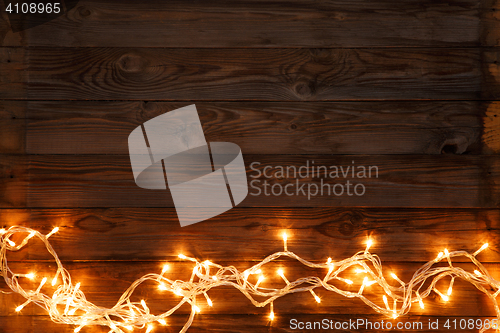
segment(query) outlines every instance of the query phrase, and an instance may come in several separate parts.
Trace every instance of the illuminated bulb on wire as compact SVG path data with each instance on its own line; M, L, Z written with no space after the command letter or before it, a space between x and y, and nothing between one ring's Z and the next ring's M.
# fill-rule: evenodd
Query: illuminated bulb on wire
M153 325L148 325L148 327L146 331L146 333L150 333L153 329Z
M169 265L167 264L165 264L162 269L161 275L165 274L169 269Z
M256 284L255 285L255 289L257 289L261 282L265 280L265 277L262 275L261 275L258 280Z
M487 248L488 248L489 244L487 243L486 243L482 245L480 249L479 249L475 252L474 252L473 256L475 256Z
M444 253L448 258L449 256L449 252L447 248L444 249Z
M373 241L369 238L367 242L367 246L366 247L365 252L367 252L373 244Z
M129 325L125 326L124 326L127 330L132 331L135 329L131 326Z
M159 289L163 291L167 290L167 287L162 283L160 283L158 287Z
M435 289L434 290L443 300L444 301L446 302L449 301L449 296L442 294L439 290Z
M47 278L45 277L44 277L41 282L37 290L36 289L36 293L39 293L44 284L47 282Z
M1 228L0 231L0 235L2 235L6 233L6 230L3 228Z
M201 310L198 306L194 305L193 304L193 308L196 313L200 313L201 311Z
M163 319L159 319L158 321L161 325L166 326L167 324L166 320L162 318Z
M35 236L36 232L35 231L31 231L27 238L28 240Z
M477 270L474 270L474 272L478 277L479 275L479 277L483 275Z
M204 295L206 299L209 306L212 307L213 305L213 303L209 296L208 297L207 293L204 293Z
M447 293L448 296L451 296L452 292L453 285L454 281L454 278L452 278L452 279L449 286Z
M358 268L356 270L355 268L355 273L357 274L364 273L368 273L366 271Z
M287 278L286 278L282 269L279 269L277 272L280 277L284 280L287 285L290 284L290 283Z
M270 304L270 313L269 317L271 321L273 321L275 317L273 303L272 301Z
M7 241L11 247L15 247L16 246L15 242L14 242L9 239Z
M59 231L59 227L55 227L50 233L45 236L46 238L47 239L53 235L54 234L58 232Z
M388 303L388 299L387 299L386 295L383 295L383 301L387 309L387 310L391 310Z
M422 299L419 299L419 304L421 309L424 309L425 307L423 302Z
M30 274L26 274L25 277L31 280L33 280L35 278L35 274L33 273L28 273Z
M284 247L284 251L287 252L287 235L285 231L282 236L283 237Z
M317 303L321 303L321 300L312 289L308 291L310 291L310 292L313 296Z
M140 302L142 306L146 312L147 313L149 313L149 309L146 304L144 300L141 300Z
M187 258L184 254L180 254L179 253L178 258L183 259L187 259Z

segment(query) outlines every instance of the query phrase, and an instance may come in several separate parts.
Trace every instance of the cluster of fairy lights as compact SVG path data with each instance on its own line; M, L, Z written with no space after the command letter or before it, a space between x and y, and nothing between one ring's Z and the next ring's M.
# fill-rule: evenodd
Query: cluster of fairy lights
M384 277L380 258L368 251L373 243L369 238L365 249L344 260L334 261L330 258L324 263L313 263L303 259L287 249L287 235L283 233L284 251L275 253L242 272L232 266L224 267L209 261L202 262L179 253L179 259L194 262L190 281L172 280L166 276L169 269L168 263L164 266L160 274L150 273L133 282L112 308L104 308L87 301L79 283L73 284L69 273L63 266L48 240L53 235L60 229L56 228L46 235L25 227L12 227L7 230L0 228L1 242L1 270L5 281L12 291L23 296L27 300L15 309L18 313L28 304L33 303L45 309L53 322L74 325L76 333L86 326L95 325L108 326L111 332L125 332L137 329L146 329L146 333L150 333L157 325L167 325L167 318L183 305L187 303L191 308L191 315L180 332L186 332L191 325L202 304L214 305L208 294L211 289L222 286L230 286L236 288L257 307L270 306L269 320L273 320L275 316L273 302L277 299L290 293L309 292L318 304L322 301L313 289L320 287L348 298L359 298L376 312L395 319L400 316L408 313L414 303L424 310L424 301L432 292L437 293L445 302L450 300L455 279L459 278L469 282L489 297L493 304L499 321L500 311L496 298L500 293L500 282L494 279L475 257L488 247L487 243L472 254L464 251L456 251L450 252L446 249L438 254L436 258L419 268L407 284L391 272L392 280L390 284ZM43 277L36 290L24 290L19 283L20 278L34 280L38 278L34 273L25 273L21 274L12 272L7 263L7 251L17 251L24 247L33 236L39 238L53 257L57 265L56 275L50 277L52 286L56 289L51 296L44 293L49 277ZM276 272L283 280L284 286L278 289L265 287L265 278L261 267L281 257L292 258L310 268L327 270L323 279L315 276L302 278L292 282L287 279L284 270L280 269ZM157 283L160 292L171 292L180 297L179 302L168 311L157 315L152 314L145 301L132 302L131 297L137 287L146 281ZM332 283L352 285L354 281L340 276L348 268L354 268L361 285L357 292L347 291L337 287ZM385 291L381 298L384 306L377 305L362 293L374 284L378 284ZM458 257L468 258L475 266L475 271L469 272L452 264L452 259ZM445 291L440 291L436 286L439 281L449 277L449 288ZM21 243L17 244L11 239L14 234L26 235ZM254 296L266 298L263 302L256 301ZM441 262L448 265L436 265Z

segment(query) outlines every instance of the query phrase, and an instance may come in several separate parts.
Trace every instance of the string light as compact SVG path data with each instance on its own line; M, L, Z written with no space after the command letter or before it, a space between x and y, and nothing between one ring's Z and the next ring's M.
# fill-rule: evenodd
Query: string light
M1 273L8 287L25 298L25 303L16 307L16 312L20 312L28 304L33 303L47 310L52 321L75 326L74 332L78 333L87 325L97 325L109 327L113 333L122 333L124 328L131 332L135 328L146 328L146 333L151 333L155 322L166 325L165 318L171 315L181 306L186 303L191 304L191 315L179 333L185 333L191 325L195 314L201 311L196 302L197 296L204 296L209 306L214 305L207 293L210 289L222 286L231 286L237 289L257 307L270 306L269 320L275 320L274 301L283 296L299 292L310 292L316 302L321 303L321 299L312 289L321 288L348 298L359 298L376 312L391 318L396 318L409 312L413 303L419 303L421 309L425 309L423 300L433 292L437 294L445 301L449 301L455 277L472 284L491 299L498 319L500 322L500 309L496 304L496 298L500 293L500 282L494 279L475 257L489 246L485 244L473 254L463 251L450 252L446 249L435 258L419 268L408 283L404 282L393 273L389 274L400 284L395 287L386 280L379 257L369 252L372 242L369 238L365 250L355 253L352 257L333 262L331 258L322 263L313 263L300 257L286 248L284 252L277 252L241 272L233 266L225 267L208 261L202 262L179 253L179 258L194 262L190 281L172 280L162 276L168 269L168 265L164 265L160 274L149 273L135 281L112 308L104 308L87 301L79 283L73 286L70 275L63 265L47 239L57 231L44 235L26 227L12 227L7 230L0 229L0 243L2 250L0 254L0 265ZM53 257L57 265L57 270L52 281L53 285L59 284L51 297L45 293L49 288L43 288L49 277L43 277L36 291L25 291L19 282L18 277L25 277L33 280L38 277L33 273L13 272L7 263L7 253L22 249L34 236L44 242L47 250ZM285 276L283 269L279 269L278 273L287 285L281 288L264 288L258 289L265 279L261 268L281 257L293 259L310 268L328 268L324 279L314 276L303 278L290 282ZM182 297L176 305L166 312L157 315L151 314L145 300L135 303L131 302L131 298L137 287L147 281L157 282L160 290L170 292ZM352 286L353 280L343 277L354 269L357 274L364 273L360 289L357 294L334 285L335 281L341 281ZM381 288L384 307L381 307L369 299L375 295L363 295L363 289L377 283ZM455 256L467 259L475 266L472 272L452 265L452 260ZM441 280L451 276L451 281L446 295L442 293L434 286ZM17 247L11 246L9 238L16 234L26 235L24 239ZM253 284L250 275L259 275L257 282ZM448 262L447 266L435 265L443 261ZM260 301L255 300L255 296L266 299ZM392 309L389 305L389 298L393 303ZM284 245L288 238L284 237Z

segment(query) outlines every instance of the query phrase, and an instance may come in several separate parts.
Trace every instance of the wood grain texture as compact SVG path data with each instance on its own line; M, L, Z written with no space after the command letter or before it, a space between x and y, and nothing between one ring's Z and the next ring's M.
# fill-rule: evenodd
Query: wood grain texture
M490 81L497 79L481 73L481 61L485 56L480 49L321 49L164 49L142 48L30 48L27 59L29 80L27 99L50 100L68 99L73 100L187 100L192 101L215 100L273 100L277 101L382 100L456 99L461 100L491 99L499 96L497 86ZM489 56L493 57L498 53L490 49ZM491 63L493 71L498 64ZM491 85L489 91L483 87ZM4 98L15 98L8 95Z
M309 102L305 103L275 102L202 102L196 104L207 142L234 142L240 146L244 154L422 154L461 153L478 154L492 150L483 151L480 140L483 119L481 114L488 104L475 102L425 102ZM155 102L105 102L73 101L69 102L35 101L3 103L6 110L16 108L26 112L26 152L32 154L128 154L128 136L132 130L144 122L164 113L187 105L187 103Z
M497 181L500 168L497 156L451 155L419 156L413 155L271 155L244 155L249 185L249 196L239 205L243 207L263 206L304 207L333 206L410 207L496 208L499 202ZM173 207L169 191L141 189L135 184L131 170L129 156L115 155L28 155L24 156L9 156L1 159L4 181L3 189L6 196L1 203L2 207ZM313 166L339 167L364 166L367 171L369 167L378 167L378 173L372 172L371 178L360 178L350 175L333 178L330 174L312 175ZM335 195L326 188L321 196L321 184L343 184L344 193L337 187ZM280 166L286 171L288 167L302 170L301 176L290 174L275 174ZM289 184L294 184L288 191L294 195L272 195ZM307 187L311 188L312 194L317 187L317 195L308 196ZM353 186L362 183L357 189L358 195L353 195ZM26 198L26 204L20 199L16 201L11 198ZM364 195L359 195L364 185L366 191ZM307 175L308 162L310 167Z
M320 261L328 257L345 258L364 248L367 237L374 239L373 251L380 255L383 260L404 261L430 261L444 248L474 251L487 241L490 245L489 250L481 253L482 262L499 262L500 214L498 210L468 209L419 209L335 208L326 207L302 208L271 207L267 208L245 208L237 207L211 219L186 227L181 228L174 208L10 209L0 209L1 226L24 225L48 234L56 225L62 231L50 239L62 260L173 260L181 252L205 260L259 260L274 252L282 250L281 234L285 229L290 237L289 248L308 259ZM41 260L50 259L41 243L35 242L25 251L18 252L11 260Z
M64 265L72 277L72 281L79 282L87 300L104 307L113 307L120 297L135 280L148 273L160 274L164 262L110 262L87 262L71 263ZM316 303L309 292L288 295L274 301L275 313L280 314L322 314L326 315L347 314L353 316L376 313L361 300L346 298L318 287L315 291L322 300L320 304ZM432 315L438 313L442 316L494 316L495 311L487 296L467 282L457 279L453 286L453 293L449 302L444 302L435 292L425 300L426 307L423 311L418 305L411 308L411 315ZM228 285L207 291L214 305L211 309L204 299L197 299L203 314L256 314L267 316L270 308L257 308L239 291ZM282 288L286 285L276 271L281 267L290 281L311 276L323 278L327 273L327 269L311 269L293 261L270 263L261 269L267 280L261 284L265 288ZM139 287L131 298L134 303L144 299L153 313L159 313L167 311L179 302L179 297L172 293L158 290L158 282L149 281ZM395 272L404 281L409 281L416 270L422 266L424 262L404 263L383 261L384 277L392 284L391 272ZM22 274L35 271L39 278L47 276L54 277L57 267L51 263L29 262L31 263L12 264L12 271ZM192 263L169 261L170 270L165 274L172 280L189 280L193 267ZM353 292L358 292L364 276L357 276L353 267L340 276L355 281L351 286L341 281L331 281L336 287ZM17 295L1 295L0 311L5 315L16 316L15 309L23 299ZM384 289L375 285L367 289L363 294L377 304L384 307L381 295ZM240 271L253 266L256 262L228 261L218 263L224 266L234 265ZM22 311L22 315L42 315L47 312L33 304ZM484 267L494 276L500 274L500 267L496 264L488 264ZM437 284L438 290L448 290L449 278ZM461 263L456 265L469 272L476 268L471 264ZM189 314L192 306L184 305L178 310L178 314ZM36 288L36 283L19 281L25 289ZM49 296L57 289L49 285L44 290ZM251 281L258 278L252 275Z
M430 0L422 1L371 1L367 0L318 2L309 0L291 1L281 0L277 1L247 0L229 4L222 0L212 1L208 3L179 0L164 2L150 0L139 2L129 0L118 3L112 1L82 0L73 10L57 19L26 31L25 45L32 46L98 47L102 46L125 47L323 47L436 46L495 46L497 41L493 32L497 26L497 17L488 14L495 5L490 1L451 1L441 3ZM0 41L4 45L18 45L19 39L3 37Z
M25 99L27 95L27 90L28 77L26 71L26 67L27 63L25 58L26 50L22 48L6 48L0 47L0 99Z

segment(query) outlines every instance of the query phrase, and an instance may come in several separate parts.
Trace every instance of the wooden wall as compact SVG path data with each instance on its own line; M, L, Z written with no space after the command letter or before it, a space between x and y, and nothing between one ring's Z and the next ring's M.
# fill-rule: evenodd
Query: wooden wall
M4 11L0 19L0 212L3 226L26 225L48 233L56 225L62 231L51 239L54 247L90 301L111 307L132 281L148 272L159 272L164 262L172 262L172 277L184 278L191 266L175 259L178 252L243 268L282 248L280 233L288 229L290 249L309 260L342 259L362 249L368 234L376 241L372 251L380 255L388 272L394 271L407 281L421 264L433 258L444 247L474 251L488 240L491 248L479 258L500 279L499 229L500 179L500 55L500 5L494 0L410 1L369 0L329 1L293 0L191 1L82 0L67 14L45 24L13 34ZM256 160L269 165L302 165L309 159L325 165L361 164L379 166L380 177L366 181L367 193L361 197L299 198L249 197L236 208L204 222L181 229L168 191L143 190L133 183L126 138L132 129L157 115L195 102L208 141L231 141L241 146L247 166ZM310 320L383 319L360 301L342 298L318 289L323 301L319 306L310 295L290 295L275 302L276 319L270 326L267 309L255 308L238 291L227 289L211 291L215 306L197 316L190 332L295 332L289 328L289 319ZM401 321L424 321L448 318L482 318L495 315L486 297L464 282L457 282L452 300L445 304L435 294L427 300L425 310L415 309ZM19 316L13 309L23 301L19 296L0 294L0 332L72 332L75 327L53 324L40 308L30 304ZM39 243L34 244L14 257L13 265L47 275L53 268ZM150 288L140 290L156 313L169 308L175 300ZM191 310L183 307L166 328L156 328L157 332L178 332ZM289 279L312 274L295 263L286 262ZM107 332L100 328L86 328L84 332Z

